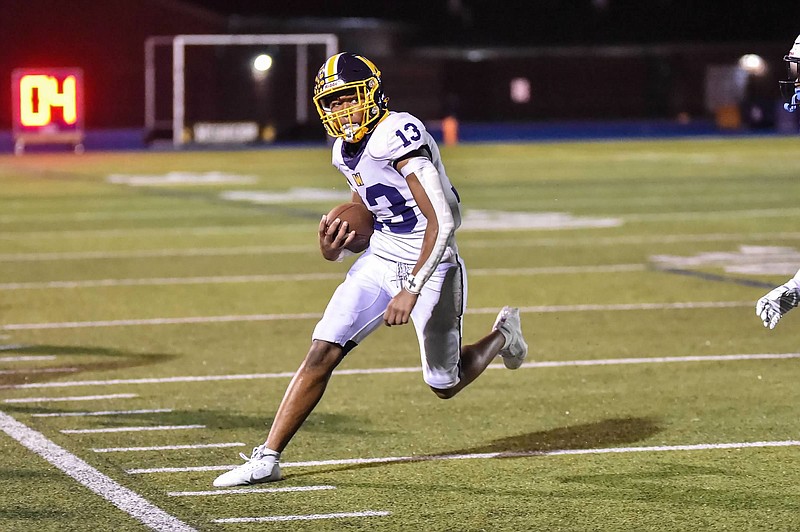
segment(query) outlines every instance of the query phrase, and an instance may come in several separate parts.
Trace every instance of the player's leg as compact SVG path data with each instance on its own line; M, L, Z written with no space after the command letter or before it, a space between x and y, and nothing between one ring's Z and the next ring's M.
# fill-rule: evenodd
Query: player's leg
M440 264L423 289L412 313L412 319L419 341L424 380L439 398L450 398L479 376L497 355L504 342L502 334L494 332L473 345L462 346L462 320L466 305L466 271L462 261L458 258L455 263Z
M287 389L276 413L266 441L267 448L276 452L281 453L315 407L323 395L333 371L345 356L346 352L342 346L321 340L314 340L309 351L301 365L293 377Z
M247 462L219 476L213 483L217 487L243 485L281 480L279 461L281 453L321 399L333 371L349 351L382 323L382 313L391 298L381 290L385 266L377 261L369 260L365 254L352 267L346 279L335 291L322 318L314 330L311 348L289 385L276 414L266 442L254 449L250 459L242 455Z
M522 332L520 320L520 314L519 309L506 306L499 312L492 329L493 332L500 332L504 337L504 344L499 353L503 360L505 366L509 369L515 370L521 366L527 356L528 350L528 346Z
M491 332L473 344L461 346L462 317L466 307L467 285L465 267L459 257L455 264L441 266L427 284L433 290L428 291L424 289L412 315L420 342L424 379L438 397L445 399L453 397L477 378L498 355L507 356L510 340L518 338L524 343L519 325L518 310L504 308ZM509 314L516 317L516 322L507 318ZM497 326L503 315L502 327Z
M462 347L461 358L462 379L452 391L453 395L478 377L494 358L500 354L505 366L509 369L517 369L521 366L527 355L528 347L522 333L518 308L504 307L498 315L490 333L475 343Z
M313 331L311 348L289 385L276 414L266 442L268 448L280 454L322 397L331 375L344 356L382 323L382 315L390 298L382 289L382 280L387 272L385 263L369 255L363 255L352 268L345 281L336 289L321 319Z
M226 487L276 481L282 478L279 462L280 454L317 404L322 396L333 371L345 355L345 350L341 346L327 342L314 340L303 362L291 381L276 414L266 443L253 449L250 459L244 455L245 463L217 477L213 486Z

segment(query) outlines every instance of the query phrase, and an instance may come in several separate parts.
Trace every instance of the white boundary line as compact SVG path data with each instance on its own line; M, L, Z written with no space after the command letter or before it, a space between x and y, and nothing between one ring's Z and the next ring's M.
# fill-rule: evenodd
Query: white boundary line
M252 517L230 518L216 519L211 522L218 523L242 523L265 522L279 522L303 520L313 520L360 517L379 517L391 515L389 511L383 511L366 510L366 511L325 514L295 515Z
M29 450L37 454L51 464L137 520L154 530L176 532L188 532L196 530L158 507L157 507L133 491L123 486L48 439L42 434L30 428L4 413L0 411L0 429Z
M652 357L604 359L529 362L520 367L528 369L551 367L595 366L635 364L726 361L784 359L793 359L800 358L800 353L769 353L763 354L700 355L696 356ZM196 376L181 376L157 378L122 379L35 383L0 386L0 389L62 388L86 386L114 386L124 384L156 384L186 382L202 382L290 378L294 376L294 372ZM420 372L421 367L401 367L335 370L336 376L351 375L386 374ZM39 400L81 400L77 398L40 398L27 400L13 399L5 402L33 402ZM486 369L504 369L503 364L491 364ZM92 398L115 397L113 396L88 396Z
M236 315L183 317L90 321L8 324L0 326L0 330L40 330L132 326L174 325L191 324L245 322L320 319L321 313L313 313ZM602 311L674 310L749 307L754 304L750 301L739 301L711 302L644 303L564 305L519 307L522 313L548 313ZM466 314L495 314L500 309L493 307L468 309Z
M153 431L167 431L176 430L199 429L206 428L206 425L196 424L194 425L172 425L150 426L117 427L107 428L83 429L68 429L60 430L61 433L66 434L79 434L102 433L132 432Z
M263 493L285 493L310 491L329 490L336 489L335 486L325 485L319 485L315 486L305 486L274 488L238 488L226 490L193 491L183 492L168 492L167 495L175 497L186 496L210 496L240 494Z
M125 452L152 451L171 450L205 449L208 448L217 448L240 447L247 445L241 442L232 442L230 443L193 444L179 445L170 445L146 447L108 448L92 448L91 450L96 453Z
M342 459L280 463L282 468L299 467L310 467L344 465L358 465L382 463L416 462L454 460L469 460L478 459L540 457L570 455L619 454L641 452L668 452L780 447L800 447L800 440L787 440L785 441L770 441L727 443L714 443L683 445L574 449L565 449L546 451L505 451L488 453L406 456ZM216 471L233 469L236 465L178 467L168 468L142 468L125 470L129 474L145 474L203 472Z
M103 395L81 396L51 397L20 398L8 399L3 400L4 403L23 403L46 402L75 401L86 401L110 399L126 399L138 397L138 394L127 393L125 394L115 394Z

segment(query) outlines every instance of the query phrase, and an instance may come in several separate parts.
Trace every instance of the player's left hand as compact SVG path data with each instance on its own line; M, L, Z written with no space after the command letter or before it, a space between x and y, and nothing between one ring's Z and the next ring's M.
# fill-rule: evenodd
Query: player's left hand
M384 313L384 323L388 326L405 324L409 322L410 316L419 296L404 289L402 289L389 303Z

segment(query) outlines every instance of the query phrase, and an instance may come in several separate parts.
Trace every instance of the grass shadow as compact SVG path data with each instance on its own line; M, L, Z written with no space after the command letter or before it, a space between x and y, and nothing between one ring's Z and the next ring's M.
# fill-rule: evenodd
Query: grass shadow
M404 463L429 461L474 454L488 454L495 458L521 458L539 455L543 455L562 450L571 450L603 448L629 444L649 438L661 431L661 426L652 418L616 418L596 422L535 432L499 439L482 445L454 450L449 452L398 458L377 463L364 463L341 466L322 471L318 470L292 474L292 476L301 476L329 472L364 469Z
M468 454L501 453L501 456L522 453L544 453L562 450L588 449L634 443L650 437L661 431L661 427L651 418L617 418L567 427L563 427L499 439L483 445L462 449L443 454ZM430 455L433 457L442 455Z
M49 382L67 376L74 376L84 372L125 369L156 364L174 359L177 355L157 353L132 353L120 350L106 348L82 346L36 345L30 345L2 351L2 356L38 356L51 355L69 357L106 357L107 359L79 361L56 365L38 366L31 368L32 372L25 372L23 367L17 368L24 371L17 373L0 373L0 389L22 384ZM59 369L71 369L60 373ZM49 372L35 372L43 369Z

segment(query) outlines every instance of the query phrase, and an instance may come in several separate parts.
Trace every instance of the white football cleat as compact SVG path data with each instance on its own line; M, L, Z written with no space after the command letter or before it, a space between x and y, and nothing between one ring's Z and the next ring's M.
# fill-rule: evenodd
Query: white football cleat
M279 464L279 455L271 454L265 454L265 446L263 445L254 448L249 458L244 454L240 452L240 456L247 462L217 477L212 484L216 487L227 487L256 484L276 481L281 480L282 476Z
M519 309L506 306L499 313L492 329L492 330L501 332L505 338L505 343L499 354L503 359L504 365L509 369L518 369L522 364L527 356L528 346L523 336L521 328Z

